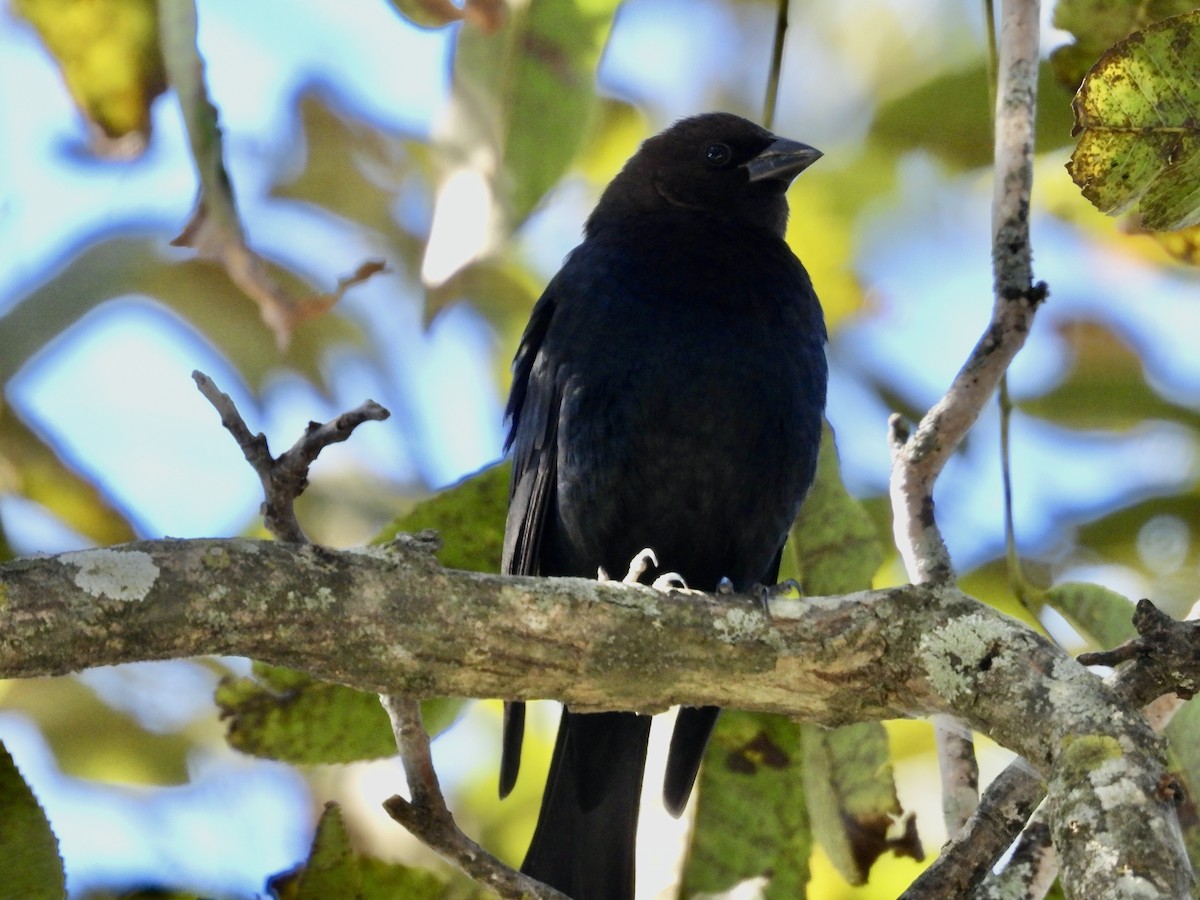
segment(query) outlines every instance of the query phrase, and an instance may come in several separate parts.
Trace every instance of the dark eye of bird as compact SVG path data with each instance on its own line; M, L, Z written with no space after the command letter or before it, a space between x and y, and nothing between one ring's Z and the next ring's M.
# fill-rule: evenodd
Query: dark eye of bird
M732 151L726 144L720 143L713 143L708 146L705 151L705 159L708 164L714 167L720 167L728 164L732 157Z

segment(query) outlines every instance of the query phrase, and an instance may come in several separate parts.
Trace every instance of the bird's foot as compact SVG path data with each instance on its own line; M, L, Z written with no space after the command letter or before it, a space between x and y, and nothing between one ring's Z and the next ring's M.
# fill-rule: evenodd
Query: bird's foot
M640 578L652 567L657 568L659 564L655 552L650 548L645 548L634 556L630 563L627 573L622 580L622 584L633 585L641 584ZM650 586L658 591L672 591L691 592L682 576L675 572L667 572L656 577ZM604 567L598 567L597 579L601 582L608 582L612 581Z
M626 584L640 584L640 577L652 566L657 567L658 561L653 549L645 548L635 555L629 565L626 575L622 578L621 583ZM613 580L605 568L602 566L597 569L597 580L604 584Z
M682 576L678 573L674 572L668 572L658 576L651 584L651 587L660 591L676 591L688 593L693 593Z
M776 584L767 586L757 585L753 591L758 598L764 614L769 618L771 617L770 608L770 600L775 599L799 599L802 595L801 588L798 582L792 578Z
M647 547L636 554L631 561L622 583L627 584L639 584L641 578L650 567L657 567L659 563L656 555L653 549Z

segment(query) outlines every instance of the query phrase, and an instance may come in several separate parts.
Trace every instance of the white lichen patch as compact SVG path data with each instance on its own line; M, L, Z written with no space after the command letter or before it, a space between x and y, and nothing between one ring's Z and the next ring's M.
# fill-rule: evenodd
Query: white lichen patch
M1065 719L1088 716L1110 717L1111 713L1099 711L1098 704L1104 704L1107 710L1109 701L1096 690L1095 677L1072 660L1064 658L1055 661L1051 673L1048 698L1056 716Z
M1163 896L1161 892L1153 883L1142 877L1131 874L1124 874L1117 878L1113 885L1115 895L1130 900L1137 900L1137 898L1159 898Z
M321 586L317 589L315 597L305 601L305 609L326 610L336 605L337 597L328 586Z
M981 672L1003 656L1012 627L990 616L974 613L953 620L923 636L920 646L933 687L945 700L954 701L958 696L973 691L970 682Z
M806 606L806 600L780 597L769 599L770 614L773 619L788 619L793 620L802 618L810 607Z
M126 601L142 601L156 583L160 571L150 555L142 551L110 549L96 549L65 553L58 557L61 561L78 569L73 582L77 587L92 597Z
M763 613L732 607L725 610L713 619L713 625L719 639L727 643L734 643L760 636L765 632L765 623Z
M1129 777L1129 765L1123 757L1106 761L1088 773L1088 778L1094 788L1096 796L1101 802L1103 808L1107 810L1122 805L1133 805L1140 801L1142 793L1136 781Z

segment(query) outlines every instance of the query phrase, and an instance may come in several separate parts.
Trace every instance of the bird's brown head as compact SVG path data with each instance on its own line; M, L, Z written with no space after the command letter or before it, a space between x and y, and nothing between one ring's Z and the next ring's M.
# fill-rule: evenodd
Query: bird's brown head
M823 155L813 147L778 137L750 121L729 113L709 113L681 120L645 142L604 192L588 224L589 234L598 223L638 214L673 209L687 209L783 234L787 218L785 192L795 177Z

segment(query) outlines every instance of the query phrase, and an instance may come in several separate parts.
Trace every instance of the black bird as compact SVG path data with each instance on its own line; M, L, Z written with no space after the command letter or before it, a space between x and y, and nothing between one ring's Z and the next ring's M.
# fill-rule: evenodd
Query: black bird
M652 548L664 568L680 573L691 587L712 592L725 577L737 591L775 583L786 534L814 477L826 393L825 326L808 274L783 239L788 212L785 193L793 178L822 155L732 114L712 113L685 119L645 142L605 190L585 226L585 235L536 304L514 360L514 381L507 408L513 468L503 558L505 573L595 577L599 569L622 574L641 549ZM579 900L628 900L633 897L635 836L650 717L628 712L580 714L564 709L538 822L522 871ZM681 709L669 753L663 802L677 816L686 803L719 710L710 707ZM523 703L507 704L500 793L507 796L517 776L524 721Z

